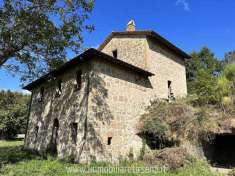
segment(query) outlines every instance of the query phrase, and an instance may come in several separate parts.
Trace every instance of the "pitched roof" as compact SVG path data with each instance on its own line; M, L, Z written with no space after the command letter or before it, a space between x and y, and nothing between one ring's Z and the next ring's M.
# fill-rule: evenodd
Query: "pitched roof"
M100 46L98 49L98 50L102 50L105 46L113 37L124 36L131 36L144 35L144 36L152 38L156 40L171 50L185 59L190 58L190 56L185 52L179 48L177 47L166 39L161 36L157 33L151 30L146 30L144 31L132 31L116 32L112 32Z
M128 69L131 70L136 73L141 74L145 76L153 76L154 74L145 70L135 66L113 57L95 49L91 48L86 51L78 56L67 62L57 69L54 70L36 80L25 86L23 89L30 90L48 80L59 75L65 71L74 67L78 64L85 62L95 57L98 58L103 59L106 61L116 64L120 66Z

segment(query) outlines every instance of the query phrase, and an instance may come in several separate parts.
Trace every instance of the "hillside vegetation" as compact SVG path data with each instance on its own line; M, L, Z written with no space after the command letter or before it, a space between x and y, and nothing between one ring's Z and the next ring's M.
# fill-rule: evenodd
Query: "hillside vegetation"
M184 166L186 161L185 156L194 157L200 160L204 159L201 152L203 144L212 142L216 135L224 131L233 133L234 126L235 113L235 53L226 54L226 59L219 61L208 48L202 48L201 52L195 52L192 54L192 58L187 61L187 73L188 95L186 98L176 98L176 101L172 101L168 102L160 100L156 100L152 101L150 106L146 109L146 113L143 114L138 127L140 135L145 140L146 146L143 147L141 159L149 161L152 163L163 163L170 168L175 169ZM148 149L153 149L149 151Z
M26 129L28 104L30 97L21 93L8 91L0 91L0 138L4 138L9 139L13 138L18 134L24 134Z
M36 176L63 176L94 175L98 176L105 175L116 176L120 175L135 176L139 175L148 176L156 175L157 176L189 176L187 175L196 176L216 176L210 170L207 164L204 162L195 161L194 163L189 164L182 168L176 171L163 171L165 170L149 173L139 173L133 168L146 168L147 166L144 162L138 161L134 161L130 162L124 161L118 165L114 165L107 163L92 163L89 165L74 164L67 162L62 161L52 157L42 158L39 156L28 153L22 150L22 141L0 141L0 175L7 176L23 176L27 175ZM107 170L110 168L116 168L114 167L125 168L129 168L133 170L128 173L120 173L117 171L109 172L105 172L89 173L88 171L96 170L103 168Z

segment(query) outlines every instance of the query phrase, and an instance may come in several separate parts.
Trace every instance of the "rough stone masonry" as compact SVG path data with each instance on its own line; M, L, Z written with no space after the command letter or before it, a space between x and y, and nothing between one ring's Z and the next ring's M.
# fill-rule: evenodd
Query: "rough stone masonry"
M25 148L37 151L41 153L49 152L56 155L60 158L70 158L77 162L83 163L87 163L94 160L116 162L123 158L127 158L127 155L131 152L134 158L138 158L142 145L142 139L139 135L137 126L141 115L152 100L157 98L166 100L186 96L187 92L185 66L185 59L190 58L187 54L162 37L154 31L136 31L134 21L129 21L126 32L112 32L100 46L98 50L90 49L53 71L24 87L32 92L31 102L29 110L29 115L27 132L25 140Z

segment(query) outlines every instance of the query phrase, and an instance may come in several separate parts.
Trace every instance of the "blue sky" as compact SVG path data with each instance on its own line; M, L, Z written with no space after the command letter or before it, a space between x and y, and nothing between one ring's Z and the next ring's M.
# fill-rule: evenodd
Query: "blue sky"
M133 18L135 21L137 30L142 30L149 29L154 30L182 49L189 53L190 53L194 50L198 51L202 46L208 46L215 54L219 58L223 58L224 53L235 49L235 0L143 0L96 0L95 7L91 16L88 22L95 24L95 31L91 33L84 33L84 47L97 47L111 31L121 31L125 30L127 22ZM8 89L21 91L19 77L12 77L11 75L0 70L0 89Z

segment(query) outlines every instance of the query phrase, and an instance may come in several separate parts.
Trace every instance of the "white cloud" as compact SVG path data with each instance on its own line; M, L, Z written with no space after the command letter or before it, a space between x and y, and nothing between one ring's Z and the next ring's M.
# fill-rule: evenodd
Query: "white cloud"
M98 45L91 46L91 48L98 49L100 45L96 44Z
M187 0L177 0L176 3L176 5L180 5L183 6L184 10L186 11L190 11L191 10L189 6L189 2L188 4Z

